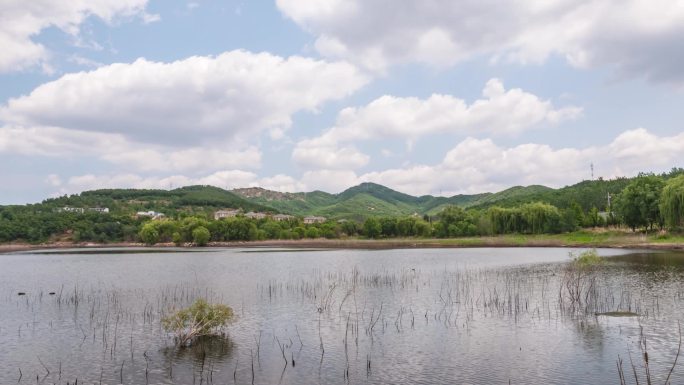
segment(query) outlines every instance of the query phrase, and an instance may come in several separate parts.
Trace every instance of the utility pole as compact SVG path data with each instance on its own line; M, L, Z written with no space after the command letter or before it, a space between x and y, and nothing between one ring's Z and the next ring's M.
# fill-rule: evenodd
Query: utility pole
M591 171L591 179L593 182L594 178L594 168L593 161L590 165Z

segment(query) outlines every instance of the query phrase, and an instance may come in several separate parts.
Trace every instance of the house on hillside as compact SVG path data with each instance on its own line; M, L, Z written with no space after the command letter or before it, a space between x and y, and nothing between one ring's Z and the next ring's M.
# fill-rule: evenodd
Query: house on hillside
M165 214L153 211L140 211L136 213L136 218L146 217L150 217L151 219L156 220L163 219L165 216Z
M103 213L109 213L109 208L103 207L82 208L65 206L66 207L56 209L55 211L58 212L66 212L83 214L87 211L92 212Z
M214 213L214 219L217 220L224 218L231 218L236 216L239 212L239 210L235 210L231 209L232 210L219 210Z
M273 216L272 219L276 221L285 221L294 219L295 217L291 215L279 214L277 214Z
M259 220L259 219L263 219L267 217L267 214L259 212L249 212L244 215L247 218Z
M323 223L327 220L326 219L325 217L315 216L308 216L303 219L304 224L308 224Z
M59 212L82 213L81 214L85 212L85 208L81 208L73 207L66 206L64 207L56 210Z

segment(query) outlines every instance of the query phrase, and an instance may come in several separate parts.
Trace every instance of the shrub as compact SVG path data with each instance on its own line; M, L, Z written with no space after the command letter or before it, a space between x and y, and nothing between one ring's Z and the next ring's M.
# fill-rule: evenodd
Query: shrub
M172 240L175 245L178 246L182 245L183 242L181 234L178 232L174 232L172 235Z
M152 222L148 222L141 229L139 234L140 238L145 244L149 245L153 245L159 242L159 234Z
M209 241L211 237L211 235L209 231L206 227L202 226L199 226L192 231L193 242L198 246L205 246Z
M210 304L202 299L198 299L188 308L180 310L162 319L162 325L166 331L175 334L175 340L176 344L183 346L191 344L195 339L199 337L219 334L222 328L226 326L229 321L231 321L234 315L232 308L222 304Z

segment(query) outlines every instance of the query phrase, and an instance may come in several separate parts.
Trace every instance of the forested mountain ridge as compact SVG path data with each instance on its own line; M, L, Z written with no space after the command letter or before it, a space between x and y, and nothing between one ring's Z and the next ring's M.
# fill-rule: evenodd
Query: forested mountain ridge
M562 209L576 204L586 212L595 207L600 211L608 211L608 205L634 178L585 180L576 184L556 189L539 185L515 186L496 193L464 194L446 197L428 195L412 196L375 183L364 183L349 188L338 194L331 194L323 191L303 192L279 192L256 187L235 189L230 191L214 186L188 186L170 190L156 189L103 189L86 191L77 194L47 199L40 203L16 207L20 210L41 211L52 211L64 207L106 207L114 214L131 214L137 211L152 210L175 216L179 213L190 215L203 213L208 214L219 209L239 209L244 212L253 211L290 214L299 216L318 215L334 219L349 219L362 220L368 217L403 216L408 215L436 215L448 206L476 209L486 209L493 206L512 207L534 202L545 202ZM669 173L660 174L666 179L681 173L682 169L674 169Z
M421 216L426 215L436 215L447 206L457 206L465 208L485 209L492 206L512 207L523 203L546 202L564 209L575 202L586 211L596 206L601 211L606 210L608 194L617 195L629 182L631 178L619 178L611 180L584 181L574 185L556 189L540 185L522 186L515 186L496 193L462 194L449 197L438 197L430 195L412 196L375 183L364 183L350 188L338 194L330 194L322 192L302 193L284 193L263 191L259 194L245 194L243 188L232 191L249 201L271 207L280 211L295 215L319 215L342 219L352 219L361 220L367 217L397 216L417 214Z

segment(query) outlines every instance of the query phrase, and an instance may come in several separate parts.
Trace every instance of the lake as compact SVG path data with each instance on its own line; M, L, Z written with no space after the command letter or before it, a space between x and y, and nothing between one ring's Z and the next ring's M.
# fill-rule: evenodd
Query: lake
M478 248L468 249L333 250L245 249L98 249L0 254L0 383L89 384L237 384L398 383L425 384L577 384L620 383L617 361L621 359L627 383L635 383L630 357L639 376L646 376L642 352L648 351L648 369L655 383L664 383L676 357L680 339L677 322L684 316L684 253L598 249L605 262L579 277L568 275L569 253L579 250L556 248ZM188 306L198 297L232 306L236 316L223 337L203 340L188 348L175 348L172 337L161 328L160 319L175 309ZM671 383L684 383L683 358L670 376ZM578 302L568 295L575 277L581 286Z

